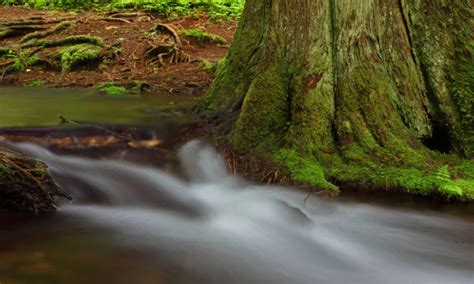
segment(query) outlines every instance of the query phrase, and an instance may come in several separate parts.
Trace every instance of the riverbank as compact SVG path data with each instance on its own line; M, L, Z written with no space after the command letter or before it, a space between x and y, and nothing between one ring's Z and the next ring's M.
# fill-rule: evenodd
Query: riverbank
M188 108L196 102L211 84L217 62L226 56L238 22L230 19L216 21L204 13L178 19L166 18L147 10L134 10L75 12L51 11L0 6L0 24L3 30L2 49L8 51L0 60L3 69L0 85L68 87L95 87L96 92L105 93L117 97L145 92L167 96L166 103L170 109L177 106L182 101L189 102ZM403 191L441 199L470 201L474 198L472 187L472 161L463 162L460 167L458 158L440 154L440 161L429 166L429 171L402 172L397 168L351 168L341 171L343 164L333 166L329 172L324 173L329 180L341 189L348 188L359 188L391 192ZM220 149L226 156L230 170L253 180L262 182L301 186L316 194L337 195L337 190L319 191L320 187L301 182L295 182L294 173L280 171L275 163L263 157L235 152L226 138L232 126L233 118L225 116L227 123L222 123L222 117L202 116L200 125L180 135L189 139L197 137L209 137L214 142L222 142ZM317 170L306 161L290 155L298 175L312 178ZM56 110L56 105L76 107L76 102L61 102L58 97L48 121L58 121L57 113L63 114L68 118L77 119L73 111ZM111 109L112 124L122 123L123 113L129 113L129 108ZM141 111L153 114L150 123L163 118L163 109L141 107ZM99 123L96 116L92 116L88 121ZM326 150L328 155L335 154L330 150ZM377 171L382 171L377 175L370 174ZM19 32L8 35L8 31ZM119 119L115 113L122 113ZM21 19L17 18L18 13L22 15ZM87 53L86 60L81 56ZM171 110L167 116L176 112ZM309 171L300 171L306 167ZM91 108L87 113L94 113Z

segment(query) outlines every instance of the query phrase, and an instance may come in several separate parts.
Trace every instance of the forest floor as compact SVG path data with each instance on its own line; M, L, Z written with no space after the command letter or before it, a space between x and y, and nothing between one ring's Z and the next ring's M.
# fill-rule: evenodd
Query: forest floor
M61 87L91 87L103 83L125 86L138 82L146 83L150 92L164 92L198 96L204 93L212 81L213 76L208 67L225 56L228 50L237 26L237 20L226 20L214 21L209 19L206 14L178 19L164 19L144 11L92 12L68 13L70 12L41 10L16 7L0 6L0 48L8 49L11 54L0 58L0 85L46 86ZM68 59L64 54L73 47L92 43L90 39L100 39L100 60L93 60L89 62L85 59L64 71L64 61ZM152 50L172 45L174 40L170 34L154 32L153 28L159 23L167 25L178 34L182 43L182 52L190 57L175 62L166 53L162 63L158 58L158 54ZM6 36L3 32L8 31L11 26L18 31ZM63 39L71 39L70 42L60 43ZM72 53L78 50L73 50L70 56L81 55Z

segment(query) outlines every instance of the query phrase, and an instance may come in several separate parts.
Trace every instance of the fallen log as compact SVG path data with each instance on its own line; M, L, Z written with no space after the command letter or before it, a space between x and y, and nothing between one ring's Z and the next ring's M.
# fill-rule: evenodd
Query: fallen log
M5 211L17 212L36 215L51 212L58 208L60 199L64 199L71 200L72 198L58 187L48 172L46 165L38 161L13 151L0 147L0 210Z

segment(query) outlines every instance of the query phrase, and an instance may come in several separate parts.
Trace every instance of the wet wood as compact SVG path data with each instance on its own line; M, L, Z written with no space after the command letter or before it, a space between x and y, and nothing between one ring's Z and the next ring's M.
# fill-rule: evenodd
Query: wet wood
M59 199L71 200L72 198L58 187L50 175L45 164L8 149L0 147L0 210L25 213L37 215L55 211L59 206Z

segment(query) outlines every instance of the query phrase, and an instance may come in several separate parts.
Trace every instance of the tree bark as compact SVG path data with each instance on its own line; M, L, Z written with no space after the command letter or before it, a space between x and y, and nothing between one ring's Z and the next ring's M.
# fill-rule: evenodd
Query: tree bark
M296 180L325 188L336 189L330 182L358 184L364 186L396 188L423 193L436 192L470 199L474 190L472 162L465 159L474 157L474 128L473 101L474 79L472 6L469 0L255 0L247 2L232 48L226 59L219 64L215 81L199 106L200 111L227 113L236 118L230 138L234 147L268 157L291 175ZM450 153L454 163L438 152Z

